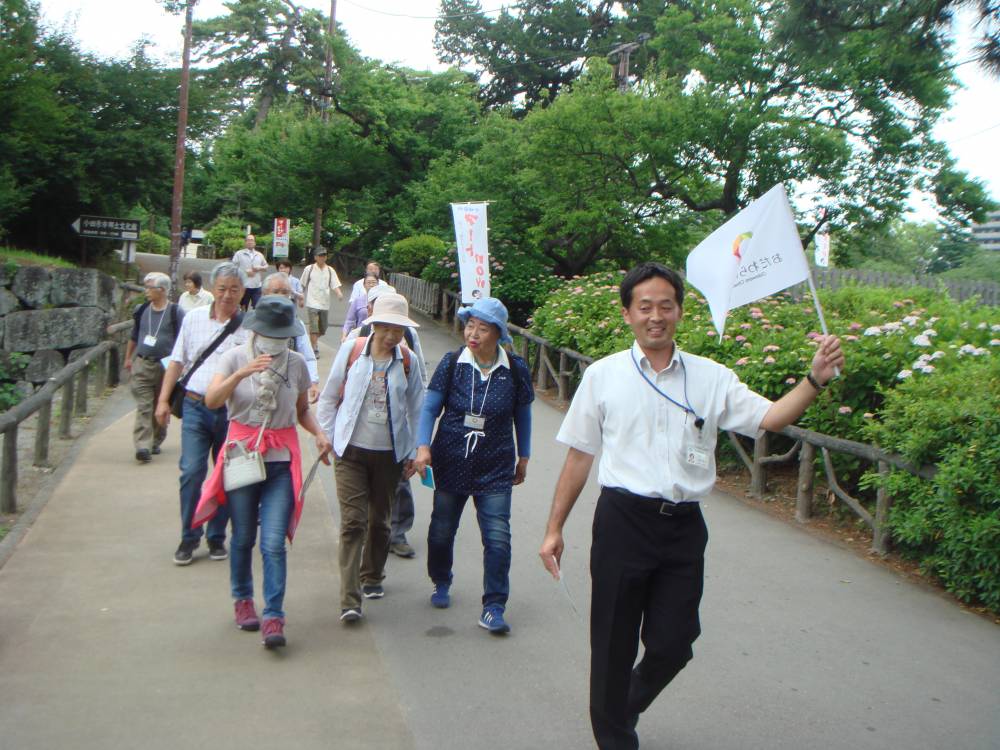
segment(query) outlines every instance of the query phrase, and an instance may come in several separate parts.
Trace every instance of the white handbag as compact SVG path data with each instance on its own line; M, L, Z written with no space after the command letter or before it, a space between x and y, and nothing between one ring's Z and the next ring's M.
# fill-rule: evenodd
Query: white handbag
M257 439L258 450L248 450L244 441L234 441L226 443L224 452L223 477L224 490L227 492L264 481L266 477L266 471L262 453L259 448L268 419L265 419L261 426Z

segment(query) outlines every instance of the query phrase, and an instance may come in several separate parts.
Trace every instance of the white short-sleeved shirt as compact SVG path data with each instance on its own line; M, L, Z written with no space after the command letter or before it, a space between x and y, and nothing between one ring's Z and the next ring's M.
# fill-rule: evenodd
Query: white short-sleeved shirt
M247 248L244 248L237 251L233 257L233 262L238 265L243 274L244 288L251 289L261 288L265 274L263 273L268 267L267 261L264 255L259 251ZM257 272L252 276L248 273L252 269Z
M212 293L201 287L196 294L192 294L186 291L178 298L178 304L185 313L195 308L210 305L214 300Z
M185 373L204 350L223 329L225 324L210 316L215 305L204 307L198 307L185 314L170 357L171 361L180 362ZM219 359L226 351L247 341L248 332L241 326L226 338L201 366L195 371L187 385L187 390L204 395L213 377Z
M368 295L364 287L364 277L355 282L352 288L352 292L348 302L352 302L357 298ZM378 286L390 286L387 282L379 278L378 282Z
M676 346L669 367L656 374L637 343L631 349L607 356L587 368L558 434L557 441L591 455L599 455L598 481L602 487L619 488L638 495L678 502L698 500L712 489L716 479L714 455L718 430L733 430L753 437L772 402L747 388L731 370L707 358L681 352ZM696 418L658 393L641 377L637 364L656 387L680 404L687 404L705 421L700 431L694 424Z
M313 264L304 268L300 281L304 284L305 298L305 306L312 309L323 310L329 310L331 292L342 285L334 269L328 264L321 270L318 265Z

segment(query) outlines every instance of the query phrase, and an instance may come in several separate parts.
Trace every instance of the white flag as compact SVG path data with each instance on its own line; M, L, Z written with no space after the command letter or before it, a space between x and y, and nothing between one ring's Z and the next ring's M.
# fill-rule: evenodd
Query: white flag
M778 184L729 220L704 240L689 254L686 265L686 279L703 293L709 305L716 330L722 335L728 311L806 280L809 276L809 270L790 206L783 185Z
M490 277L487 232L487 203L464 203L462 204L451 204L455 229L461 287L461 296L463 304L469 304L480 298L490 296Z

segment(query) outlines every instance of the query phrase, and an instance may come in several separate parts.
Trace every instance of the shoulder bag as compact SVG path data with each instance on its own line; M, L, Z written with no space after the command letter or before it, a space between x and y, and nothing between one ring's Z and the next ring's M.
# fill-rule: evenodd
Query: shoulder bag
M171 415L182 419L183 404L186 392L186 387L194 373L220 345L222 341L234 332L242 322L242 314L237 312L227 323L223 329L201 353L190 369L176 382L170 396Z
M262 424L257 439L254 450L248 450L247 445L242 441L234 441L225 444L223 470L223 485L226 492L265 481L266 471L260 447L266 425L270 417L270 413Z

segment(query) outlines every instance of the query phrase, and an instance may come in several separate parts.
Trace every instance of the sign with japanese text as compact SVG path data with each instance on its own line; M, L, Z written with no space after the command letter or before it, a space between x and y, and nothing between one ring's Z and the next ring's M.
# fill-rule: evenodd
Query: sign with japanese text
M289 257L289 219L279 217L274 219L274 224L272 250L273 259Z
M478 299L490 296L490 275L487 231L487 203L451 204L453 215L458 256L461 288L461 296L463 304L470 304Z
M140 221L135 219L128 219L94 216L80 216L71 226L82 237L118 240L138 240L140 232Z

